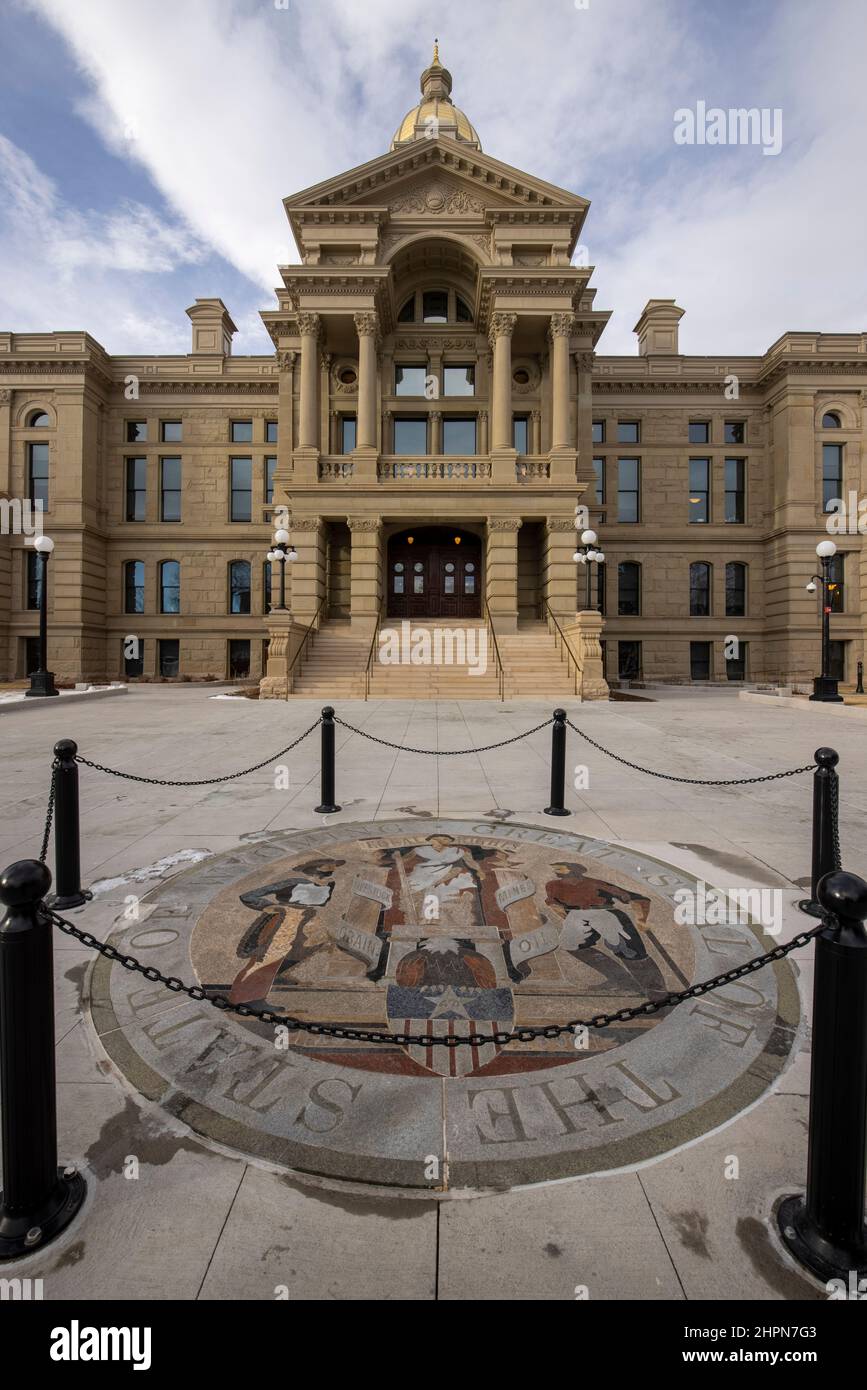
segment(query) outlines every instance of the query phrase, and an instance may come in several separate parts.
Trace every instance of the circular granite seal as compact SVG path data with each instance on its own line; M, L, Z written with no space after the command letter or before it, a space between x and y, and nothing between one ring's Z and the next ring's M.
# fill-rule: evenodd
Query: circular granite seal
M416 819L344 825L267 837L202 861L147 893L143 916L111 939L127 953L213 995L350 1030L377 1030L394 1038L381 1044L315 1035L219 1011L99 958L93 971L92 1014L104 1048L134 1085L205 1137L302 1175L436 1195L506 1188L638 1164L716 1128L760 1097L784 1065L794 1043L800 1008L791 969L785 960L681 1006L600 1029L577 1029L558 1038L521 1040L518 1031L616 1012L734 968L774 943L736 909L723 924L687 925L678 904L702 891L693 878L644 854L583 836L512 823ZM452 1047L401 1042L401 1036L466 1036L515 1035L512 1041Z

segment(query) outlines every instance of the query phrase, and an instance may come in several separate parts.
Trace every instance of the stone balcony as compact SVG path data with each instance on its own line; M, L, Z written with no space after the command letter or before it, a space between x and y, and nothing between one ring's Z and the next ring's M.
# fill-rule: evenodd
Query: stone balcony
M381 484L415 482L440 482L463 481L492 483L494 472L490 457L481 455L466 457L431 455L407 457L403 456L381 455L377 463L377 481ZM322 455L319 461L318 476L321 481L350 483L358 480L355 461L351 455ZM546 481L550 479L550 464L547 457L520 455L514 461L514 478L516 483Z

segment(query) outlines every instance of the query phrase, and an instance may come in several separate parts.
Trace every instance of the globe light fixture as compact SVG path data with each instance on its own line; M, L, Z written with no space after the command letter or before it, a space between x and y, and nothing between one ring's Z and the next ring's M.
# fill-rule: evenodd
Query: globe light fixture
M592 577L594 568L604 562L605 558L604 553L597 548L598 538L597 533L591 529L586 529L580 534L581 545L573 552L573 560L576 564L584 566L586 574L586 595L585 608L589 610L593 609L592 596ZM599 597L601 580L600 573L597 567L597 610L600 606Z
M47 669L47 612L48 590L48 563L55 544L51 538L42 534L34 541L34 548L39 557L39 663L38 670L30 673L30 687L24 694L28 697L45 697L58 696L59 692L54 683L53 673Z
M837 544L831 539L824 539L816 545L816 553L821 565L821 575L812 575L806 587L807 592L813 594L817 592L817 585L821 585L821 675L814 677L814 689L809 699L816 702L835 703L844 702L838 691L838 679L830 674L831 656L830 651L830 619L832 607L832 596L839 586L831 580L831 562L837 551Z

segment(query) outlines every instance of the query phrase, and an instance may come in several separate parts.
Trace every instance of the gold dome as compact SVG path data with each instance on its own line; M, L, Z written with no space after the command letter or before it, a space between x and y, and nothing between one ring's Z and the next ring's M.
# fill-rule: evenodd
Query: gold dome
M435 43L433 61L420 78L422 101L408 112L400 124L392 141L391 148L395 149L414 140L447 136L481 151L478 134L463 111L456 107L451 99L452 76L440 63L437 43Z

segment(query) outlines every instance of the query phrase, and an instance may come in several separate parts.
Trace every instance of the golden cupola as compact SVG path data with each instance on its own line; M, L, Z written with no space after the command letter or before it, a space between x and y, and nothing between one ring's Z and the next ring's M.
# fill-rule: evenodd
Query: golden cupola
M420 83L422 99L403 119L393 138L391 148L396 149L415 140L448 137L477 150L482 150L478 134L463 111L451 101L452 75L439 61L438 41L435 43L432 63L421 75Z

